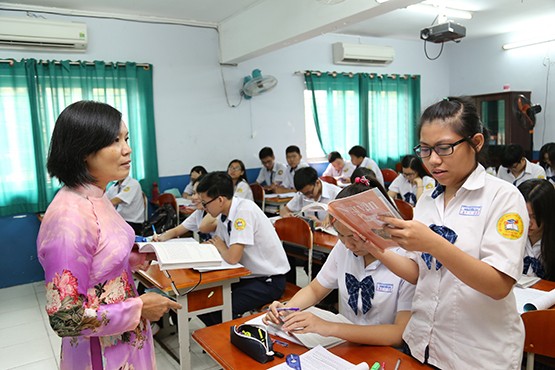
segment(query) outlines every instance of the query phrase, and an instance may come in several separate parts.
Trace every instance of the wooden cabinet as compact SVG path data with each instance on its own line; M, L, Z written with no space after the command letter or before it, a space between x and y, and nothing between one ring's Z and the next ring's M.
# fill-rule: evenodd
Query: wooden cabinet
M474 98L478 111L483 123L490 131L489 144L493 146L499 146L511 144L518 144L522 146L528 158L531 159L532 147L531 135L529 131L518 122L514 109L515 99L521 94L530 99L531 93L528 91L507 91L505 92L477 95L471 96Z

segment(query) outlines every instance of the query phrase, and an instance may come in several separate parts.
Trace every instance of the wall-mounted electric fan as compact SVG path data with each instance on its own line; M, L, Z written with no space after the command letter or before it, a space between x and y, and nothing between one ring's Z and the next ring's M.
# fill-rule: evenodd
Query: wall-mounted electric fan
M540 105L533 105L529 99L521 94L514 98L513 107L513 111L520 125L524 128L529 131L530 135L531 145L530 147L533 151L533 137L534 129L536 122L536 114L540 113L542 109Z
M268 75L262 75L260 69L254 69L251 76L245 76L243 82L243 86L241 92L245 99L249 99L252 97L260 94L270 90L277 85L277 80L275 77Z

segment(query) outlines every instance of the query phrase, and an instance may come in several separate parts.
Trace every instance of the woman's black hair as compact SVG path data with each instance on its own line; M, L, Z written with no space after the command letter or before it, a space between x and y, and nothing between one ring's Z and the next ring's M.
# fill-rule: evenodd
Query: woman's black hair
M421 160L417 157L414 155L405 155L401 160L401 164L402 168L409 168L413 170L417 173L418 177L422 178L425 176L429 176L424 167Z
M47 164L47 169L50 176L57 178L68 187L73 188L87 184L94 184L97 180L89 173L86 161L87 156L93 154L115 142L119 135L122 122L122 114L116 109L107 104L93 101L78 101L65 108L59 116L54 127L51 139Z
M202 166L198 165L196 166L195 166L190 170L190 174L194 172L200 173L198 174L201 175L191 182L194 184L199 181L200 177L200 176L204 175L208 173L206 169Z
M548 157L553 166L555 166L555 144L554 142L550 142L543 145L540 150L539 155L539 164L545 169L543 170L547 170L549 167L548 163L544 161L544 157L546 153Z
M548 180L542 179L532 179L524 181L517 187L523 195L527 203L529 203L534 214L538 227L543 227L541 242L541 259L544 269L545 274L544 279L555 281L555 227L555 208L552 206L555 205L555 188Z
M365 167L357 167L353 172L350 178L350 183L355 183L355 179L358 177L364 177L368 178L373 177L371 178L376 179L376 175L373 170L370 169Z
M238 163L240 166L243 173L240 177L240 179L239 181L243 180L248 183L248 177L247 179L246 169L244 164L241 160L237 159L233 159L228 165L228 169L233 163Z
M385 189L378 180L374 177L364 177L357 177L358 181L355 179L352 184L342 189L337 195L335 199L339 199L343 198L363 192L369 190L373 188L377 188L391 204L395 209L398 209L387 193Z
M478 115L476 107L472 99L467 97L448 97L430 106L423 112L418 128L418 134L419 136L423 125L435 121L442 121L451 127L452 130L466 140L477 152L476 157L477 161L483 164L487 161L487 150L489 135L489 131L482 123ZM478 133L484 134L484 143L479 153L471 138Z

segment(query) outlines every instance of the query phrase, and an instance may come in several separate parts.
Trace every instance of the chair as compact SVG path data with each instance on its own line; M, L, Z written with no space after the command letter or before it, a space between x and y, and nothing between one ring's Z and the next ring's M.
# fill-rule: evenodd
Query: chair
M256 183L251 183L250 186L253 196L255 202L262 210L263 212L265 209L265 191L264 189L260 184Z
M525 327L525 337L524 350L527 354L527 359L526 370L530 370L534 369L534 362L543 363L550 366L555 366L555 309L548 309L546 310L541 310L524 312L521 316ZM536 360L535 355L540 355Z
M401 216L402 216L404 220L412 220L413 218L413 208L411 204L401 199L394 199L395 204L397 207Z
M320 180L330 183L330 184L337 185L337 182L335 178L331 176L320 176Z
M176 199L174 195L170 193L164 193L159 196L158 201L158 205L161 206L164 204L170 204L176 211L176 220L178 226L180 223L179 214L179 210Z
M385 169L381 169L382 177L383 175L384 183L386 188L386 190L389 186L393 181L399 174L394 170L389 168L383 168Z

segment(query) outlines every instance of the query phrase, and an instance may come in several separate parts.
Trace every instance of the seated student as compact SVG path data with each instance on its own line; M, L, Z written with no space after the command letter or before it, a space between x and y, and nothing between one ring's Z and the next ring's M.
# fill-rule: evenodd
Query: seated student
M397 197L415 206L417 201L425 190L432 189L435 187L435 181L432 177L428 176L424 168L420 159L413 155L408 155L403 157L401 161L402 171L402 176L397 176L390 185L388 191L389 196L394 199Z
M227 170L228 175L232 178L235 191L234 196L247 199L254 201L254 197L251 189L246 175L246 171L244 163L241 160L235 159L229 163Z
M118 212L127 223L133 228L136 235L141 235L142 229L142 225L145 220L145 206L142 189L138 181L128 176L125 178L118 181L105 192L107 196L115 207Z
M279 185L272 186L272 190L277 193L283 193L294 192L295 187L294 184L294 176L297 170L308 166L307 162L302 162L302 157L299 146L291 145L286 148L286 159L288 164L285 173L282 184L278 186Z
M328 154L328 160L329 164L326 169L321 176L331 176L344 183L350 183L350 177L355 168L355 167L352 163L344 161L340 153L336 151L333 151Z
M529 276L535 276L555 282L555 227L555 210L553 206L555 203L555 189L549 181L541 179L531 179L525 181L518 186L518 188L525 198L530 220L524 256L524 263L523 274Z
M355 183L355 181L357 177L361 178L363 177L376 179L376 175L375 174L372 170L365 167L359 167L355 169L351 175L350 180L351 183Z
M306 205L316 202L328 204L342 190L338 186L322 181L318 177L317 171L311 167L305 167L298 170L295 174L294 182L295 188L298 192L295 195L280 211L281 217L292 217L297 212L301 211ZM311 211L305 216L315 221L315 226L320 226L326 218L328 212L320 211Z
M365 167L371 169L375 174L378 181L384 186L384 181L383 176L379 167L376 162L371 159L372 158L367 157L367 153L366 149L359 145L356 145L351 148L348 153L350 156L351 162L356 168L361 167Z
M535 178L544 179L546 178L545 170L537 164L531 162L525 157L523 147L517 144L513 144L506 146L502 156L502 161L497 173L497 177L512 183L513 185L517 186L521 183L529 179Z
M260 150L259 154L259 158L263 166L260 171L258 176L256 182L264 186L265 191L272 191L272 187L274 184L278 186L282 184L285 175L286 167L284 164L275 161L275 157L272 148L268 147L265 147Z
M339 240L332 250L322 268L314 280L298 292L285 305L276 301L271 304L269 312L262 320L266 323L283 324L283 330L290 331L301 328L294 333L315 333L325 336L334 336L356 343L374 345L400 346L402 342L402 334L411 316L412 299L415 289L413 285L398 277L388 269L365 249L362 243L355 241L352 231L339 221L332 218L332 223L339 236ZM291 312L286 315L276 310L281 307L297 307L304 309L318 303L334 289L339 290L339 312L354 324L348 324L328 322L308 312ZM385 190L376 179L362 178L345 188L337 195L337 199L363 192L376 187L386 196ZM394 248L394 252L404 254L401 248Z
M196 191L199 181L206 175L200 175L193 186L193 193L192 197L193 205L196 209L193 213L186 218L181 224L173 228L153 237L153 241L157 242L161 242L180 237L190 231L198 233L200 242L207 241L213 237L217 226L217 219L206 212L200 202L199 196Z
M255 203L242 198L234 197L233 183L229 175L224 172L212 172L205 176L199 183L197 191L204 209L211 215L218 218L218 223L215 236L210 241L218 250L225 261L231 264L240 263L251 271L251 275L241 278L239 282L232 284L232 306L233 318L237 318L246 311L252 310L278 299L283 294L286 283L285 274L290 270L286 255L281 242L271 222ZM207 326L221 322L221 313L198 316Z
M540 150L539 163L544 169L546 173L546 178L553 184L555 184L555 143L551 142L543 145Z
M192 199L193 193L194 193L193 189L193 185L198 181L199 176L203 175L207 173L207 170L202 166L198 165L193 167L190 172L190 181L184 190L182 196L187 199Z

